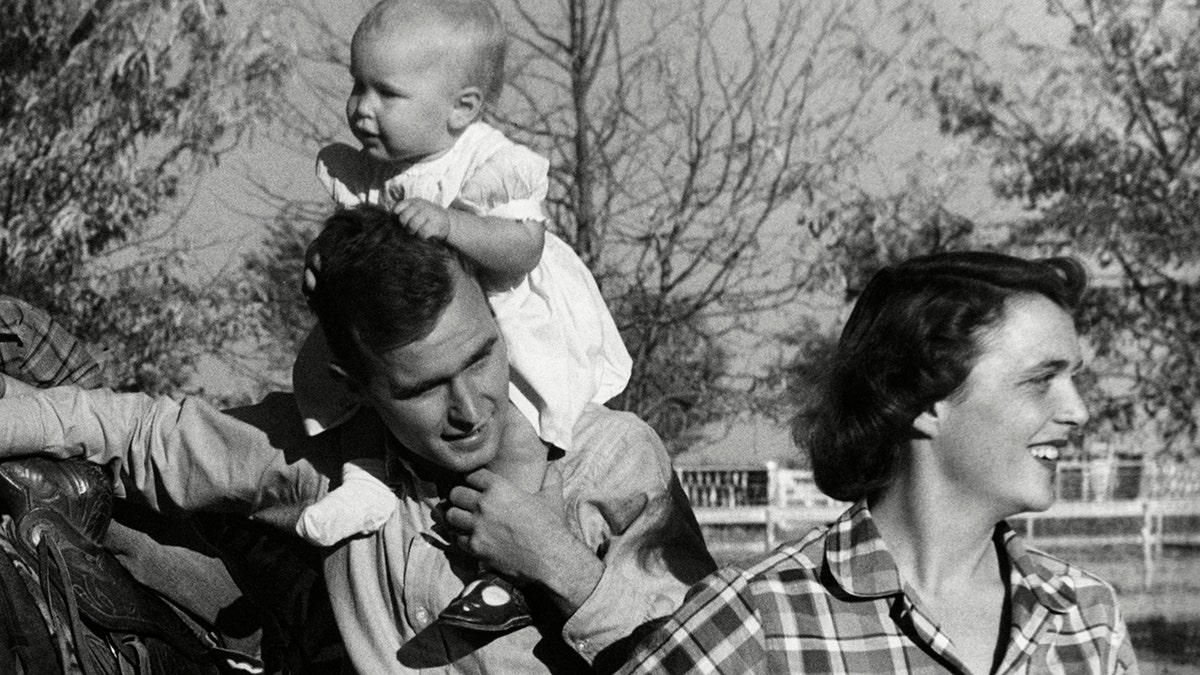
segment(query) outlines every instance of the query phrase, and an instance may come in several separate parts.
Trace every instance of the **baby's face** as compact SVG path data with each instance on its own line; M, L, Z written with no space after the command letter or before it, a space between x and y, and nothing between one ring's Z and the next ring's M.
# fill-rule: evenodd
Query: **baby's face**
M381 161L411 163L436 156L451 148L456 138L449 123L458 95L459 84L453 74L451 59L444 58L443 50L429 47L431 41L408 35L402 30L387 33L371 31L354 35L351 51L351 71L353 87L346 103L347 120L352 131L369 155Z

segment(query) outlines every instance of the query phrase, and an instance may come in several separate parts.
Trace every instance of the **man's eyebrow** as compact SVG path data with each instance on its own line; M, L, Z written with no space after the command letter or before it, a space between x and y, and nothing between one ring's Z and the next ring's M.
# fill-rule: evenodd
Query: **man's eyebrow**
M499 338L494 334L488 339L455 369L454 374L457 374L486 358L494 349ZM409 395L422 392L439 384L449 379L448 377L436 377L417 382L409 386L403 387L392 386L393 394Z
M486 358L494 349L499 337L496 335L492 335L478 348L466 362L460 370L464 369Z

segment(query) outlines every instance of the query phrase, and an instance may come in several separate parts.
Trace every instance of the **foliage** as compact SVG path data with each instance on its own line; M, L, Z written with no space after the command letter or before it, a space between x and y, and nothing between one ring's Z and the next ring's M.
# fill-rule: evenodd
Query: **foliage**
M802 466L810 465L804 438L813 423L815 414L823 395L823 387L837 344L837 336L825 331L811 319L801 323L785 340L791 348L792 355L782 367L774 369L772 375L771 390L780 393L774 398L775 406L769 412L772 417L790 424L795 444L803 450L799 459Z
M843 302L853 303L874 273L882 267L914 256L970 247L974 240L976 223L947 209L943 197L923 191L918 185L910 183L904 192L892 195L873 195L862 193L803 221L825 250L824 265L815 268L809 283L841 287Z
M244 371L272 388L290 389L291 366L305 339L315 324L315 318L308 308L301 289L302 274L306 248L317 235L317 214L308 212L303 204L294 204L280 211L269 227L262 247L246 256L243 262L246 279L241 295L241 304L251 309L251 315L258 326L268 327L273 349L258 351L266 356L268 363L252 362ZM272 373L283 380L271 381Z
M0 4L0 247L0 289L46 308L82 337L107 349L110 384L154 392L176 390L186 383L200 355L240 335L241 327L221 284L200 285L186 281L187 251L169 232L192 176L211 166L239 140L250 122L269 112L286 69L283 55L257 47L257 23L240 32L222 4L211 0L96 0L92 2L14 0Z
M931 84L931 100L945 133L966 137L994 152L993 185L998 196L1022 202L1030 216L1013 224L1012 246L1046 252L1071 251L1096 264L1098 288L1085 309L1084 324L1096 351L1095 368L1100 386L1091 392L1099 409L1113 414L1094 420L1097 426L1121 433L1138 424L1155 423L1171 449L1187 448L1200 430L1195 402L1200 394L1200 362L1195 357L1200 318L1196 297L1200 255L1200 233L1194 223L1200 200L1200 13L1195 3L1129 0L1054 0L1049 7L1070 29L1066 47L1022 45L1029 69L1020 79L988 67L981 54L955 50Z
M880 268L917 255L979 247L977 225L970 220L949 210L945 204L946 196L911 179L899 193L888 195L855 194L803 221L825 252L808 281L810 287L822 289L837 301L843 313L854 303L873 274ZM774 419L791 422L797 443L801 447L812 416L823 395L822 384L837 343L842 321L820 322L807 317L781 337L790 354L781 367L774 369L765 389L774 394L767 412Z
M713 336L698 326L680 323L673 317L672 308L660 298L642 296L633 291L619 297L612 307L615 319L626 327L622 336L633 358L633 369L629 386L608 405L626 410L635 401L640 416L651 422L672 453L687 448L702 424L716 422L735 412L732 403L738 397L721 381L726 374L729 356Z

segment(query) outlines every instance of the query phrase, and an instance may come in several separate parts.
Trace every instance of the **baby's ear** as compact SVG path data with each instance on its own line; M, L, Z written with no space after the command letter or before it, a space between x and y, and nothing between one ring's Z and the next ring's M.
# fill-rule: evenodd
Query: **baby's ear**
M455 132L460 132L468 126L482 118L484 103L482 90L477 87L469 86L460 89L454 102L449 121L450 129Z

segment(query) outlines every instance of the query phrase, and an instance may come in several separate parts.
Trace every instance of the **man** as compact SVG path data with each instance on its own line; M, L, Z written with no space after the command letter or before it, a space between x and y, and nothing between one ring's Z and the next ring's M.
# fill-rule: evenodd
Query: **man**
M622 672L821 673L947 672L1136 673L1136 663L1112 588L1092 575L1025 545L1003 519L1022 512L1045 510L1053 503L1055 462L1088 414L1072 380L1081 363L1079 342L1069 311L1078 302L1086 281L1078 262L1064 258L1029 261L993 253L963 252L921 257L882 270L869 282L842 331L808 443L816 484L831 497L856 503L834 522L748 566L722 570L696 586L679 612L648 639Z
M386 480L400 503L381 529L327 549L323 570L336 618L355 668L361 672L579 672L590 664L603 671L624 659L623 645L641 623L671 613L690 584L714 568L658 437L636 417L594 406L575 429L577 450L555 461L540 495L524 493L494 474L478 471L504 442L529 442L506 414L506 354L479 284L449 248L411 235L385 211L365 207L337 212L319 239L317 252L372 242L346 264L323 258L314 290L343 288L349 274L357 291L337 300L367 306L350 335L383 331L393 338L357 342L355 379L367 405L345 424L307 439L289 397L273 396L258 405L225 415L196 400L151 399L141 395L54 389L34 397L0 401L0 453L58 452L52 448L81 446L90 460L110 466L130 496L158 510L197 509L238 512L287 529L294 527L299 509L326 493L344 458L374 455L386 460ZM501 572L529 581L536 625L504 634L463 633L437 623L435 617L475 573L477 557ZM399 277L422 282L405 293L379 292ZM325 334L338 333L321 301L315 301ZM409 315L433 317L424 330L400 319ZM378 352L365 345L392 344Z

